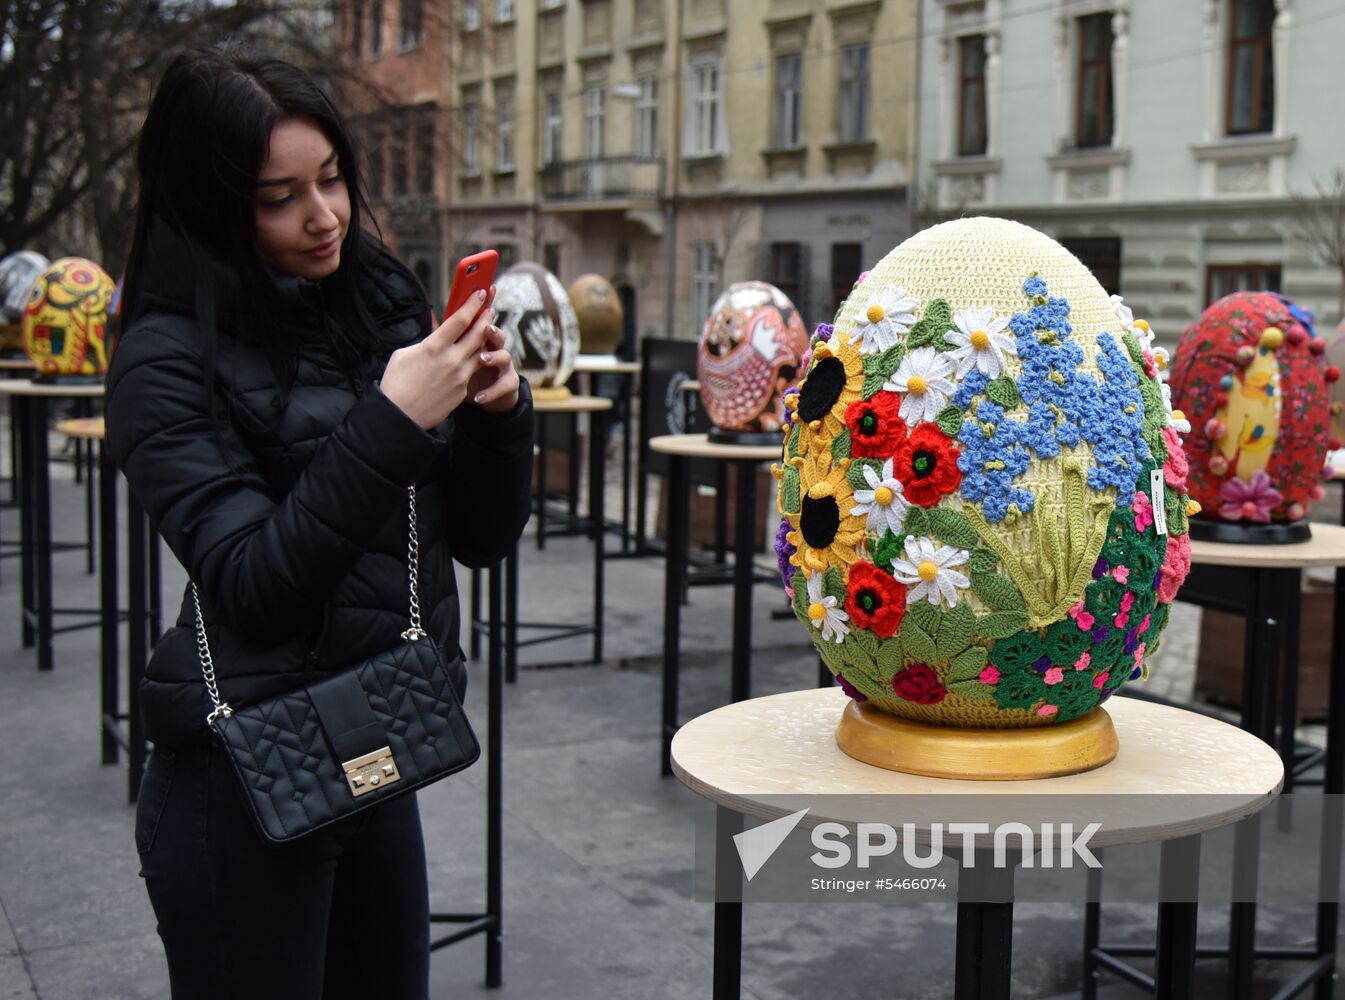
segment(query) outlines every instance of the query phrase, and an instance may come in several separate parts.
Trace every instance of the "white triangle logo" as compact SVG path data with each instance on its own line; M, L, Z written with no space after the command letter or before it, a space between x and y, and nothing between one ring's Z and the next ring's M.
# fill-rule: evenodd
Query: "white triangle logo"
M780 846L789 834L810 810L806 808L733 836L747 880L749 883Z

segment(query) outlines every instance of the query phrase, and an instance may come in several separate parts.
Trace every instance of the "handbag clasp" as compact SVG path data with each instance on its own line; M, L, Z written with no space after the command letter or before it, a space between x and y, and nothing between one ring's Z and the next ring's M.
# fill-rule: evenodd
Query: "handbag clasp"
M353 796L359 797L382 787L395 783L400 780L400 774L389 746L385 746L373 752L345 762L341 765Z

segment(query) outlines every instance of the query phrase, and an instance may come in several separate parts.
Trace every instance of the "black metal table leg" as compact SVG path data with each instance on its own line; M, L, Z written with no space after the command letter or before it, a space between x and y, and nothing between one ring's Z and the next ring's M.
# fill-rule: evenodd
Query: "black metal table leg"
M661 770L664 777L672 774L670 759L671 740L677 726L678 710L678 685L681 603L685 584L687 544L686 533L688 459L678 455L668 455L668 511L666 521L666 534L662 682L662 739Z
M120 702L119 691L119 614L117 542L117 488L118 474L104 445L100 442L97 447L98 453L100 612L101 641L100 646L101 687L102 759L103 764L114 764L118 761L119 749L116 734Z
M1011 974L1014 867L994 868L991 850L977 850L974 868L963 868L959 873L956 934L954 1000L1009 1000L1011 993Z
M1200 848L1200 834L1162 842L1160 865L1160 894L1155 975L1155 995L1158 1000L1189 1000L1195 996L1195 970Z
M590 414L589 425L590 446L589 463L589 517L590 535L594 549L593 583L594 589L593 625L593 660L595 664L602 662L603 633L605 552L605 434L607 423L605 411L597 411Z
M53 600L50 482L46 398L34 395L30 401L30 428L31 458L28 464L32 471L33 555L35 563L35 605L30 611L35 614L38 669L44 671L53 670Z
M739 459L736 463L735 544L732 655L731 699L736 702L750 698L751 674L752 597L754 571L755 533L756 461Z
M578 413L569 413L568 418L569 437L567 479L567 509L572 526L578 517L578 497L580 478L580 458L578 446ZM593 430L592 421L590 421L590 435Z
M714 905L713 956L713 1000L738 1000L741 989L742 911L741 895L742 873L737 861L738 857L732 837L743 830L743 816L724 806L717 804L715 827L715 874L716 900Z
M495 564L489 571L490 610L487 761L487 845L486 901L487 917L494 921L486 933L486 986L491 989L500 986L502 981L502 905L503 895L502 872L502 765L503 684L502 657L503 647L500 623L501 585L501 565ZM517 553L517 543L511 551Z
M547 414L534 410L537 430L535 438L540 444L538 455L537 493L538 499L536 537L536 546L539 551L545 548L546 526L548 444L546 431L547 427Z
M1337 947L1339 928L1339 903L1342 869L1342 827L1345 823L1345 733L1345 567L1336 569L1333 611L1332 650L1328 700L1322 831L1323 850L1319 875L1322 891L1317 910L1316 948L1320 956L1331 956L1333 972L1319 979L1315 988L1315 1000L1332 1000L1337 974ZM1345 521L1345 504L1342 505L1342 521Z
M632 463L631 436L633 415L632 410L632 386L634 375L627 373L620 378L620 417L622 429L622 535L621 549L623 553L630 551L631 535L631 483Z
M37 630L30 611L36 604L36 588L35 583L37 556L34 541L34 518L35 514L34 481L36 475L33 463L34 444L32 431L33 419L31 397L12 397L16 413L17 438L19 443L18 466L20 517L21 611L22 646L31 649L36 643Z
M513 684L517 681L518 659L518 568L519 562L517 541L511 548L506 558L505 580L504 655L504 677L506 683Z
M1102 868L1089 868L1087 873L1084 930L1084 941L1081 1000L1097 1000L1099 970L1096 951L1100 944L1101 918ZM1102 849L1094 851L1100 862L1104 863Z
M480 611L481 579L481 570L473 567L470 571L470 604L471 608L469 622L469 656L474 661L480 659L480 625L483 621Z
M148 519L138 500L127 488L128 600L128 704L128 780L130 801L134 802L137 795L146 755L146 749L139 709L139 690L148 657L148 591L146 565L148 543Z

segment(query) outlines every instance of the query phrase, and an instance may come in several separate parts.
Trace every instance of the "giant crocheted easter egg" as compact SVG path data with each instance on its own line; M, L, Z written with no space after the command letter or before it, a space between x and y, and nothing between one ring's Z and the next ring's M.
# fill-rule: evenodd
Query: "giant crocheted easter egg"
M99 265L83 258L68 257L56 260L47 267L31 286L21 321L26 352L42 376L102 376L107 368L106 326L115 283Z
M580 332L580 349L583 354L612 355L622 341L624 312L619 296L610 282L602 274L583 274L573 281L567 291L576 314Z
M777 288L764 282L750 281L731 285L715 302L704 325L697 356L697 368L701 398L719 436L738 439L778 431L784 419L782 394L796 380L800 361L808 345L808 331L792 302Z
M0 323L19 323L28 300L28 293L33 283L50 264L47 258L33 251L18 251L0 260Z
M1185 464L1147 332L1064 247L1039 232L1005 219L970 218L937 225L905 240L860 279L831 323L816 329L799 387L787 394L788 425L779 477L777 555L796 613L829 668L859 707L941 727L1001 729L1052 726L1086 715L1131 678L1141 677L1167 621L1170 603L1189 569Z
M1279 295L1266 292L1241 292L1228 295L1211 305L1179 340L1173 362L1172 385L1173 405L1185 412L1194 429L1187 442L1191 496L1202 508L1192 528L1226 540L1279 541L1310 538L1306 520L1308 503L1322 495L1320 480L1331 443L1329 382L1339 378L1339 369L1329 368L1324 357L1327 344L1314 332L1311 314Z
M497 279L493 307L496 313L496 325L503 331L516 368L535 389L560 390L569 378L579 346L579 327L575 312L565 288L556 277L538 263L524 262L515 265Z

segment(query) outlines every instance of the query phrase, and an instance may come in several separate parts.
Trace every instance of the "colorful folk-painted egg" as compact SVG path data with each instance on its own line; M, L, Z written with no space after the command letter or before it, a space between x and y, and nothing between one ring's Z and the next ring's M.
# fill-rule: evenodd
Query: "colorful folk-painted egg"
M1084 265L1048 236L1006 219L969 218L938 225L912 236L860 277L832 323L816 328L798 389L786 393L787 425L779 477L777 555L794 610L849 697L908 720L954 727L1021 728L1060 723L1086 714L1132 678L1140 677L1167 621L1170 603L1189 569L1185 463L1148 325L1106 292Z
M796 380L800 362L809 342L806 326L791 301L777 288L764 282L750 281L731 285L715 302L704 325L697 357L697 368L701 397L713 424L722 431L747 434L776 431L783 421L782 393Z
M580 351L585 354L612 355L622 341L624 314L622 304L616 290L604 276L590 273L582 275L571 284L567 291L576 314L580 332Z
M496 294L493 305L496 313L496 324L504 333L517 370L536 388L562 388L571 374L579 346L579 327L575 312L565 288L556 277L539 264L525 262L514 265L496 281Z
M1331 441L1329 371L1323 343L1314 330L1311 315L1282 296L1267 292L1241 292L1228 295L1211 305L1179 340L1173 361L1172 388L1173 405L1183 411L1195 429L1186 442L1191 497L1202 507L1197 522L1251 528L1305 521L1307 506L1320 490L1320 480Z
M81 376L101 376L107 369L106 327L109 307L115 287L113 280L99 265L83 258L67 257L52 262L31 286L22 319L25 349L39 372L45 375Z
M1338 377L1329 382L1330 394L1330 445L1334 453L1328 460L1335 470L1345 475L1345 379ZM1325 358L1328 372L1333 368L1337 374L1345 370L1345 321L1341 321L1329 343L1319 350Z
M28 293L33 283L50 264L47 258L33 251L18 251L0 260L0 323L19 323L28 300Z

